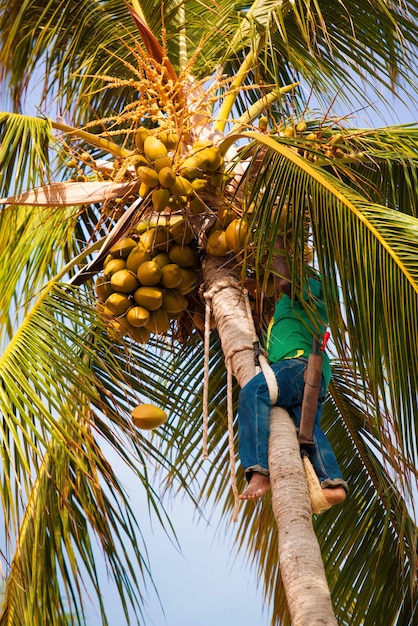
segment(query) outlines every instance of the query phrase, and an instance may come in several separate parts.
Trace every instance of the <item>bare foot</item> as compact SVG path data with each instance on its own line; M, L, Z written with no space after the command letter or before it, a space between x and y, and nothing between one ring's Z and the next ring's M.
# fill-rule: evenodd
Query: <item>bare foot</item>
M252 499L257 499L264 496L270 487L270 482L269 477L264 475L254 471L247 487L244 491L238 498L245 500Z
M347 494L343 487L335 487L333 488L323 488L323 493L326 500L332 505L341 504L345 499Z

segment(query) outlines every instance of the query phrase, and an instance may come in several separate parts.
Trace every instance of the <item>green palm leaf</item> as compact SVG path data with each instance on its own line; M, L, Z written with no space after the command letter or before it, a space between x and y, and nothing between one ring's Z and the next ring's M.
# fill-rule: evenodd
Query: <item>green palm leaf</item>
M12 193L19 193L24 185L31 187L46 181L50 170L49 157L49 148L54 142L51 130L51 123L45 119L31 118L16 114L0 113L0 196L4 196Z

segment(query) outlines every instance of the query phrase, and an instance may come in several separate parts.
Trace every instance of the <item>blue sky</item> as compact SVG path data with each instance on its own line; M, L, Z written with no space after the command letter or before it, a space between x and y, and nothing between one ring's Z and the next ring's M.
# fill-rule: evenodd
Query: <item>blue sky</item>
M131 503L145 540L153 577L160 599L150 584L145 595L145 617L144 626L236 626L270 626L269 612L263 610L264 604L261 589L257 589L255 577L241 557L235 555L232 546L232 539L235 529L235 523L231 521L228 529L219 529L219 517L216 510L209 521L210 507L204 511L205 519L197 517L193 506L179 495L166 507L175 529L181 551L162 529L155 517L149 518L146 499L141 485L136 482L120 460L116 458L111 460L113 468L126 486L131 498ZM113 584L103 575L103 595L108 611L109 622L118 626L123 626L126 622ZM101 626L101 621L93 606L87 607L87 626Z

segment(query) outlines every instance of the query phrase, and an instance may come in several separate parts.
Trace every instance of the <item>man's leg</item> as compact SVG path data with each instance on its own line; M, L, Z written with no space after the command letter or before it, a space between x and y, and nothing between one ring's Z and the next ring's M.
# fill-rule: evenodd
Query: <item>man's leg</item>
M258 472L254 471L251 476L250 480L246 488L243 492L239 497L240 499L245 500L249 500L258 499L264 496L270 488L270 481L269 476L262 474Z
M333 505L338 504L344 501L346 497L348 489L348 485L343 479L342 474L333 450L327 438L320 425L324 398L323 387L322 385L315 420L313 434L314 446L306 446L309 458L321 484L324 496L329 503ZM292 408L292 416L297 426L300 422L301 406L296 406Z
M260 373L252 379L241 390L239 398L238 416L239 436L239 451L242 465L249 480L248 486L241 496L241 499L254 499L264 496L270 486L268 467L268 443L270 427L270 411L271 407L268 387L264 375ZM300 379L300 385L303 389L303 375L306 363L301 359L289 359L271 364L276 378L279 393L276 406L289 407L295 400L295 381ZM297 397L301 394L301 390L296 390Z
M347 494L346 490L342 487L335 486L337 487L323 487L322 489L325 499L332 505L341 504L345 499Z
M241 495L240 499L256 499L264 496L270 486L268 467L268 443L270 424L270 402L268 388L263 374L260 373L248 382L241 390L239 396L238 416L239 436L239 452L242 465L245 469L246 475L249 480L248 486Z

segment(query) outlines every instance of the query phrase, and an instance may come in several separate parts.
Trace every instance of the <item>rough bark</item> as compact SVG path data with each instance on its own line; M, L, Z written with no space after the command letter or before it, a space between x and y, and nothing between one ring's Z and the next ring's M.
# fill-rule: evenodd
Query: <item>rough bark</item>
M232 263L227 261L225 257L209 257L204 261L204 274L206 293L210 296L212 309L225 357L230 357L233 373L241 387L247 383L256 373L253 352L253 330L248 317L245 301L240 285L239 273Z
M312 513L307 485L294 424L289 415L284 409L274 407L271 414L271 429L269 443L269 463L273 509L278 529L280 569L293 626L333 626L337 624L333 611L319 545L312 524ZM252 321L248 319L247 309L239 284L238 270L224 258L208 257L204 264L205 292L210 295L212 307L224 354L229 357L233 372L241 388L256 374L252 346L254 337Z

